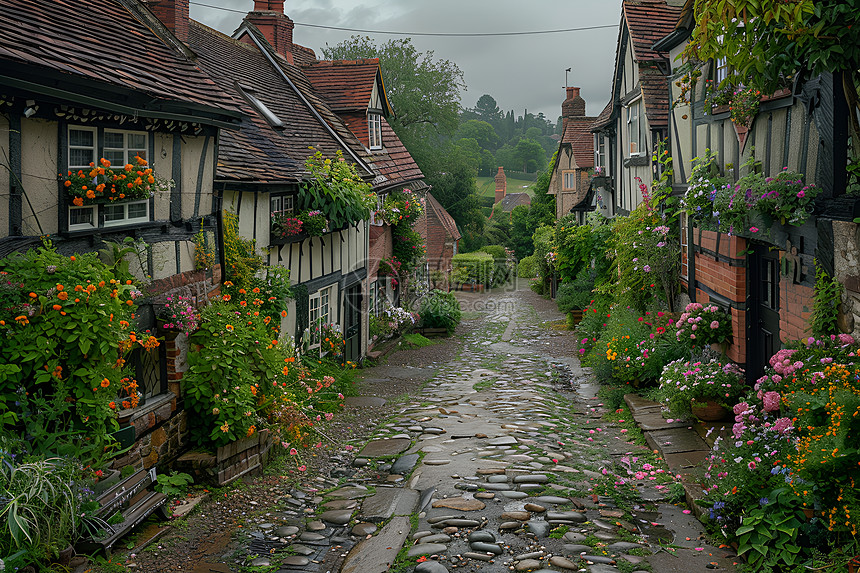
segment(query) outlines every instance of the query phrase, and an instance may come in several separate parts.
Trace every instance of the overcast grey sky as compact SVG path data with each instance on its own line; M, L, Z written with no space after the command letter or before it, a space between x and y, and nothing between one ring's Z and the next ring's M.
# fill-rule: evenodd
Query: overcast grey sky
M526 109L535 114L542 111L553 123L557 119L564 96L565 68L573 68L568 77L569 85L581 87L589 115L598 115L609 99L621 0L423 0L286 0L285 13L296 22L294 42L312 48L321 57L321 48L347 39L356 32L319 29L299 25L303 23L352 28L409 32L513 32L561 29L608 25L613 28L528 36L466 38L411 36L418 51L434 51L435 57L452 61L463 71L468 90L462 94L462 106L473 107L480 96L487 93L495 98L500 108L521 116ZM197 2L244 12L253 9L253 0L191 0L191 17L229 35L239 24L244 14L199 6ZM378 34L359 34L371 36L380 44L395 36Z

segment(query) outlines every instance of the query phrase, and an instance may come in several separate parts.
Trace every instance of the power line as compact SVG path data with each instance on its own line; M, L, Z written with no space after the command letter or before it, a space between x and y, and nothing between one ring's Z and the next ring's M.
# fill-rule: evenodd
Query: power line
M613 28L617 28L618 24L560 29L514 32L467 33L423 32L407 32L361 29L313 24L294 22L297 26L361 33L414 36L455 37L489 37L512 36L543 35ZM246 14L246 11L239 10L191 1L190 4L203 7L235 13Z

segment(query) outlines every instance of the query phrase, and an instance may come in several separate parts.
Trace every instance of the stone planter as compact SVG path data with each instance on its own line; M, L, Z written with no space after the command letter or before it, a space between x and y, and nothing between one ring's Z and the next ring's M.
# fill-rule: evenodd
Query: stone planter
M691 400L691 411L695 417L702 421L712 422L724 420L727 417L729 410L717 403L711 400L701 401Z
M265 429L257 432L251 436L220 447L216 450L214 472L218 485L226 485L245 475L259 473L268 461L271 445L269 430Z

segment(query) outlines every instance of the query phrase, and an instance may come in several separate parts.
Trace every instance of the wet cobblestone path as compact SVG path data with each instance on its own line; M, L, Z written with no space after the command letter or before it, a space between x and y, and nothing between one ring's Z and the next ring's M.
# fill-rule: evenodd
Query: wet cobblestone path
M354 458L327 478L319 478L309 487L289 493L261 519L248 523L245 542L237 560L250 570L360 573L474 571L572 571L609 572L734 570L732 553L705 543L701 525L682 507L668 503L674 480L649 448L634 443L621 421L608 422L594 386L571 353L571 333L545 327L545 320L562 318L531 292L522 290L464 297L464 308L479 325L470 329L458 353L425 368L381 366L367 370L367 377L425 379L424 387L392 410L393 415L379 424L370 441L356 446Z

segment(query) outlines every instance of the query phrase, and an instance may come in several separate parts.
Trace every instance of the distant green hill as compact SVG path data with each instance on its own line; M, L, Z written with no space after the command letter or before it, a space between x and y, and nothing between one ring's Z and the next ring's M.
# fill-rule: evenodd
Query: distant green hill
M534 181L515 179L511 177L507 177L507 193L515 193L526 192L530 197L534 197L533 187L535 183ZM493 177L478 177L476 183L479 196L494 196L495 192L495 182Z

